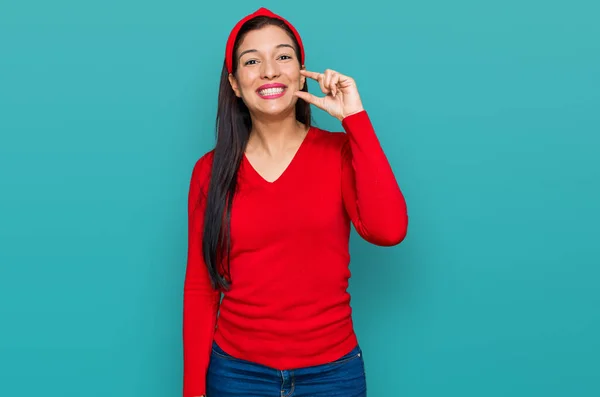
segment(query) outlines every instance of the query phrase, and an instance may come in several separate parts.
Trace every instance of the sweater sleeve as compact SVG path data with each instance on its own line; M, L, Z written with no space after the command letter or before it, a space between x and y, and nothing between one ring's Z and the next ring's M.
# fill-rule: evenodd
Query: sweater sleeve
M347 137L342 148L342 193L345 208L358 234L368 242L382 246L392 246L400 243L406 236L408 224L407 206L392 169L376 135L368 113L364 111L348 116L341 121Z
M188 196L188 249L186 270L184 283L183 314L183 397L194 397L206 394L206 374L208 366L220 297L220 293L212 287L202 254L202 237L205 198L202 187L207 181L204 157L197 162L193 169Z

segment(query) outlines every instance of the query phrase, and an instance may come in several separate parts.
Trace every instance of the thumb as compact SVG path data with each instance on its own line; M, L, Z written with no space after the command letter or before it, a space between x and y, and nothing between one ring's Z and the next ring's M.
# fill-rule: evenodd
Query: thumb
M304 91L297 91L293 94L310 104L312 104L322 109L324 108L324 99Z

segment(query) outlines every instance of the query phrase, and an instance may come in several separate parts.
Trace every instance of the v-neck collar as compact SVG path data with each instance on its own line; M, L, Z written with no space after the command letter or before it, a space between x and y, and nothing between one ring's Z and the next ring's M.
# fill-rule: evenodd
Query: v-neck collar
M297 149L290 162L280 175L273 181L269 181L262 176L251 163L244 152L243 157L243 162L252 178L262 184L269 186L273 186L282 183L283 180L288 177L288 174L293 173L296 163L300 161L304 151L305 151L308 144L314 133L314 127L311 126Z

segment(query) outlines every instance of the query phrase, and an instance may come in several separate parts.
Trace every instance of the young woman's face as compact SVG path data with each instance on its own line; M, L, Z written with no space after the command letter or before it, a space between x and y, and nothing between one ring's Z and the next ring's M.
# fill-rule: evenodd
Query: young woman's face
M277 115L294 109L297 99L293 92L301 89L305 82L305 77L300 75L300 63L296 55L294 42L284 30L276 26L269 25L258 30L253 30L246 34L239 47L236 57L232 61L237 63L237 70L235 78L231 74L229 80L237 96L243 99L246 105L253 114Z

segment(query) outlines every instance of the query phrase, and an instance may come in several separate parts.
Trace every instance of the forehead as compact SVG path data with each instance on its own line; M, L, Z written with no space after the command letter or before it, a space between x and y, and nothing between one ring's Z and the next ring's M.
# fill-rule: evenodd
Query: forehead
M280 44L288 44L295 47L293 41L286 31L281 28L276 26L269 25L260 29L251 31L247 33L240 44L238 52L239 53L246 50L253 49L260 51L268 51L273 49Z

